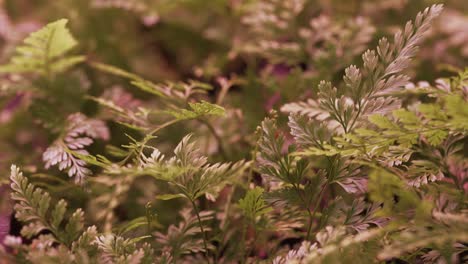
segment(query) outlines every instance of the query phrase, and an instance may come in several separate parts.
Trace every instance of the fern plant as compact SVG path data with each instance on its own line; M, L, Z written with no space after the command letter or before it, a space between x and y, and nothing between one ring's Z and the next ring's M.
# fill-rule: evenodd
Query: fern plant
M33 2L0 0L0 113L0 185L0 208L0 263L13 263L323 263L467 263L467 222L468 162L466 158L468 81L463 41L467 29L460 0L445 1L445 7L436 4L421 11L399 31L400 18L412 17L428 1L351 1L342 4L332 0L180 1L132 1L110 0ZM53 21L40 29L41 21ZM370 42L377 47L366 51Z
M393 45L381 38L377 51L368 51L363 54L364 69L360 70L354 65L346 69L344 79L345 86L340 90L325 82L320 82L318 100L310 99L306 102L285 105L281 110L292 113L289 119L292 134L301 150L288 155L303 157L325 157L323 163L333 164L334 176L328 176L326 186L333 192L337 192L331 183L338 183L348 194L369 193L371 200L383 207L373 211L374 216L389 217L390 222L386 225L371 223L382 228L368 231L361 229L357 235L341 230L337 240L329 246L321 243L304 257L299 259L301 263L343 263L357 257L364 263L370 262L374 257L380 260L390 260L397 257L410 261L420 258L427 260L431 258L423 252L417 253L421 248L428 247L435 249L432 255L448 242L453 245L454 241L465 241L465 232L458 230L460 236L451 240L440 234L452 233L440 225L434 197L439 197L442 186L429 183L444 180L454 183L449 172L442 169L446 155L454 155L462 150L460 139L465 138L463 111L452 112L449 108L460 109L465 100L459 87L463 77L456 78L452 83L457 85L444 87L449 94L433 94L437 89L424 89L423 95L438 98L430 103L423 103L400 110L402 99L407 93L404 88L409 78L399 73L408 65L409 58L415 54L416 44L429 26L430 21L440 13L442 6L433 6L418 15L414 23L408 22L404 31L397 31ZM329 208L337 206L337 200L332 200L321 212L327 215L320 218L318 229L331 222L333 213ZM453 246L444 247L445 256L437 255L440 261L459 258ZM466 220L466 215L462 213L452 217L454 228ZM450 200L464 195L464 190L460 189L444 197ZM358 255L359 248L368 248L369 243L377 247L375 251L367 249L365 255ZM387 235L391 237L388 243L378 241ZM347 177L340 177L341 169L346 173ZM416 256L404 255L408 252L415 252ZM456 210L463 210L463 201ZM445 212L440 214L441 218L448 217ZM315 239L320 242L320 230ZM411 237L413 243L404 238Z
M53 255L61 252L67 256L70 262L74 258L74 254L89 254L96 250L89 243L93 241L96 234L96 227L93 226L84 231L84 214L82 210L78 209L66 218L67 210L67 202L61 198L53 207L50 194L34 186L15 165L12 165L10 178L12 191L11 198L17 202L15 206L16 216L17 219L27 224L21 229L21 235L27 238L33 238L41 234L37 239L37 243L44 245L39 250L49 251ZM39 254L43 262L47 259L38 252L32 249L29 253L27 248L21 248L22 254L26 254L25 258L33 258L29 261L34 261L35 254ZM60 243L62 248L54 249L52 246L53 243ZM52 234L42 234L45 230L49 231ZM55 257L55 261L60 260Z
M25 73L35 73L49 78L58 73L62 72L79 63L84 61L84 56L75 56L67 55L67 53L77 46L77 42L71 34L66 26L68 20L62 19L49 24L45 27L31 34L24 40L23 45L16 48L16 55L12 57L10 63L1 67L0 72Z
M45 162L45 167L46 169L54 165L58 165L59 169L63 170L67 169L70 177L75 176L75 182L83 184L85 176L89 175L91 171L85 167L85 162L72 154L77 153L81 155L86 155L89 153L83 148L93 143L93 138L109 139L109 131L105 124L100 120L89 119L80 113L75 113L68 117L68 124L62 136L53 143L43 154L43 159Z

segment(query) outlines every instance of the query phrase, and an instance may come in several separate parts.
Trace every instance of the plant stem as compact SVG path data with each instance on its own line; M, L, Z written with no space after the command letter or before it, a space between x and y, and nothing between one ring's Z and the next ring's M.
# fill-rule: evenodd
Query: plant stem
M313 209L313 213L311 217L311 219L315 218L317 212L318 206L319 206L323 196L325 188L326 188L327 184L328 183L324 183L323 187L322 187L320 192ZM308 233L308 237L310 234L311 233Z
M167 122L162 124L163 125L158 126L149 132L148 133L140 143L141 146L140 147L138 151L134 150L130 153L121 161L119 163L123 165L131 158L133 154L138 155L139 155L144 152L143 151L146 146L147 143L152 139L152 135L162 129L172 125L176 123L181 120L175 119L174 119Z
M234 185L233 184L231 192L229 193L228 197L224 210L224 215L226 216L221 222L220 224L222 231L223 229L221 242L225 240L226 234L225 230L229 224L229 212L231 207L231 203L236 186ZM214 259L215 263L217 263L219 256L221 252L221 247L219 247L216 251L216 253Z
M199 210L193 199L190 199L191 202L197 217L198 222L200 229L202 233L203 240L205 252L205 256L209 264L209 262L208 253L209 255L208 246L206 234L204 230L202 222L200 217Z
M295 184L293 184L294 189L301 200L304 204L304 206L307 212L309 217L309 221L308 225L307 230L306 240L309 240L310 236L311 229L313 220L313 216L311 212L309 207L309 203L305 200L300 191L300 188Z
M318 209L319 206L326 188L335 176L329 175L332 173L334 173L334 171L330 172L329 173L327 180L323 185L320 191L313 209L312 220L316 216ZM328 159L331 163L331 167L329 168L333 170L336 167L334 166L336 159L334 156L334 158L330 160L328 157ZM320 227L320 226L321 225L317 226ZM320 218L321 219L322 215Z
M202 123L207 126L207 127L215 138L218 143L219 149L219 151L222 157L226 160L228 159L228 156L223 144L222 138L219 135L209 121L205 120L206 119L199 118L198 120Z

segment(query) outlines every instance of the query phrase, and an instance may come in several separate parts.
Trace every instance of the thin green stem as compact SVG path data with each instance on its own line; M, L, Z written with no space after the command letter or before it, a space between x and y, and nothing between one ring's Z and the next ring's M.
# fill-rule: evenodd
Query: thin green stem
M327 183L325 183L322 187L313 209L313 213L311 217L311 219L314 219L317 213L318 209L319 206L323 196L324 192L325 188L326 190ZM310 233L307 234L310 235Z
M205 252L205 256L207 260L208 264L209 262L208 254L209 254L208 248L208 244L206 234L204 229L203 226L200 215L199 210L194 200L192 199L190 199L190 201L194 209L195 213L197 217L198 223L202 234L204 246Z
M293 187L299 197L303 203L306 210L308 214L309 218L308 226L307 227L307 231L306 240L309 240L312 226L313 220L313 216L309 207L309 204L301 194L299 186L297 184L293 184Z
M122 161L118 162L123 165L129 159L130 159L133 154L134 154L138 155L142 153L145 147L149 140L153 139L152 135L164 128L165 128L176 123L181 120L175 119L173 119L157 127L150 131L140 143L140 147L138 151L133 150L131 153L129 153Z
M52 75L50 65L50 55L49 57L50 49L50 45L55 34L55 29L54 27L51 31L49 36L47 40L45 50L44 57L45 65L44 63L45 68L45 72L47 80L49 83L52 79Z

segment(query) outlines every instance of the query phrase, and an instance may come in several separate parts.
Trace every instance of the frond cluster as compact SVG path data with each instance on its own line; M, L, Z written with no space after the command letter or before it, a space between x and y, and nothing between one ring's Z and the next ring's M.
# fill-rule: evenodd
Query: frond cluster
M8 1L0 7L0 61L7 62L0 69L0 185L0 208L0 263L144 264L155 263L275 263L468 263L468 160L467 155L468 109L468 69L466 65L466 33L461 0L446 1L446 11L439 3L425 9L398 31L396 23L400 17L409 17L425 1L351 1L338 4L335 0L166 0L154 1L92 0L88 1L28 1ZM70 18L53 21L38 30L41 21L48 21L57 14Z
M158 179L169 182L175 186L179 194L193 201L204 194L208 196L212 197L226 184L234 181L234 177L242 174L246 167L246 164L243 160L235 163L221 163L209 164L208 159L199 152L196 145L192 140L192 135L187 135L181 141L174 150L174 156L168 159L158 150L154 149L150 157L144 156L141 157L142 165L144 171Z
M70 51L77 45L77 41L75 40L66 26L68 20L62 19L49 24L45 27L37 31L32 33L24 40L23 45L17 47L16 50L17 55L13 56L9 64L0 67L0 72L23 73L35 73L49 77L55 74L66 70L76 64L84 61L84 56L65 56Z
M43 159L46 169L57 164L60 170L67 170L70 177L75 177L75 182L82 183L85 177L91 173L89 169L85 167L86 162L80 159L77 155L87 155L90 153L84 148L94 143L93 139L101 139L108 140L110 136L107 127L103 121L89 118L80 113L76 113L69 116L67 120L67 125L62 136L55 141L43 154Z

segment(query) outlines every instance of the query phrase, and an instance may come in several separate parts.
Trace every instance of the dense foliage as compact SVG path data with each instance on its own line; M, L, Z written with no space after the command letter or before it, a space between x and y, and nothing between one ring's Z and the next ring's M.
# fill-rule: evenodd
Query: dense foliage
M72 0L50 1L3 0L0 13L0 263L428 263L468 263L468 7L466 1L392 0L351 0L344 2L330 0Z

